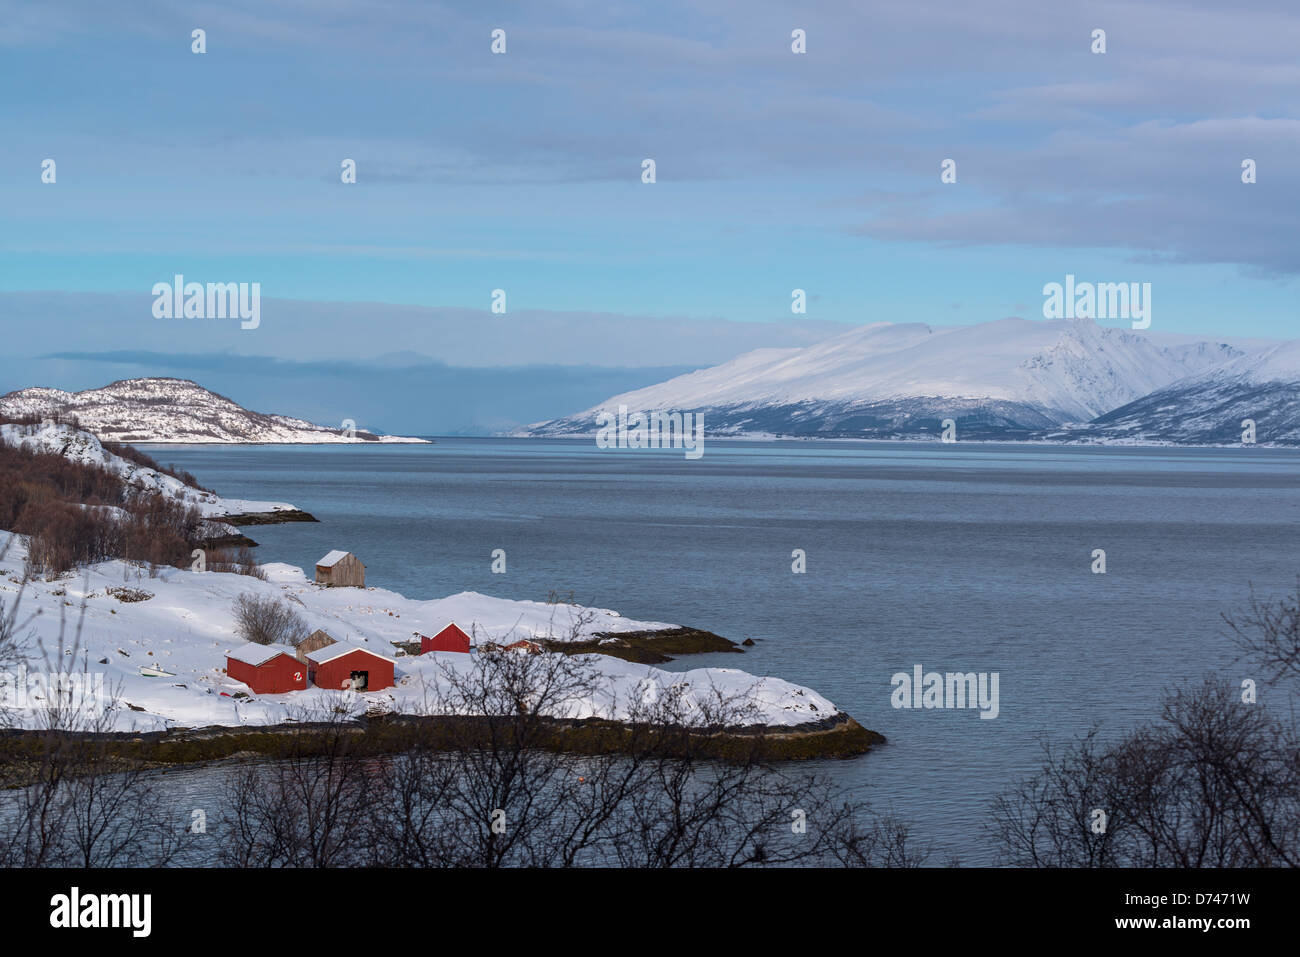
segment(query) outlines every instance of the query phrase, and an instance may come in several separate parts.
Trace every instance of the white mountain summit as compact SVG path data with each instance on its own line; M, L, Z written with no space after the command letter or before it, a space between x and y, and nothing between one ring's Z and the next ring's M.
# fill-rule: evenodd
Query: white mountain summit
M1086 422L1186 377L1199 375L1245 354L1242 348L1224 341L1164 338L1120 328L1104 328L1087 319L1061 320L1005 319L976 325L940 328L918 323L867 325L803 348L756 350L717 366L683 375L656 385L615 396L583 413L529 427L530 434L590 433L597 413L616 409L704 411L708 434L832 435L883 438L936 433L938 420L950 417L960 422L963 436L969 438L1022 437L1067 423Z

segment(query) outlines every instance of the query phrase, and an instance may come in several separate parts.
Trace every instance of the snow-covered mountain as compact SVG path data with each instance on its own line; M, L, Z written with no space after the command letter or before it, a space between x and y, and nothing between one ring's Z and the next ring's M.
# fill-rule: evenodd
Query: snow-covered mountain
M1023 438L1070 422L1086 422L1186 377L1196 376L1246 354L1228 342L1165 340L1123 329L1101 327L1090 320L1038 320L1006 319L972 326L937 328L922 324L872 324L804 348L756 350L721 365L684 375L654 386L618 395L577 415L530 426L529 435L593 433L599 411L701 411L709 434L757 433L888 438L937 433L942 418L956 419L963 438Z
M1300 445L1300 341L1280 343L1260 352L1246 354L1201 374L1181 379L1098 417L1087 424L1052 434L1049 438L1115 444L1181 444L1204 445L1240 444L1247 429L1245 419L1254 423L1254 440L1257 444Z
M281 415L252 412L190 380L154 377L116 381L102 388L72 393L50 388L28 388L0 396L0 415L13 417L58 415L75 417L79 425L107 441L134 443L177 443L348 444L365 442L416 443L428 440L395 436L379 436L363 431L348 432Z

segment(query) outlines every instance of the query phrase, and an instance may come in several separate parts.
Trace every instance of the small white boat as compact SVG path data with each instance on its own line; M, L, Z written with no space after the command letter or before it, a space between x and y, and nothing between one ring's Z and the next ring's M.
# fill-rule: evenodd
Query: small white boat
M143 665L139 667L140 675L147 677L174 677L175 675L164 670L156 666L150 665Z

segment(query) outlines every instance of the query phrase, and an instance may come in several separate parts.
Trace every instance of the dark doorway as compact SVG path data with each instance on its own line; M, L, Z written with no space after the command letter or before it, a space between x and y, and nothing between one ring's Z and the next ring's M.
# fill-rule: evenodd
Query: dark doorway
M368 671L353 671L351 674L351 686L352 690L361 692L367 690L368 682Z

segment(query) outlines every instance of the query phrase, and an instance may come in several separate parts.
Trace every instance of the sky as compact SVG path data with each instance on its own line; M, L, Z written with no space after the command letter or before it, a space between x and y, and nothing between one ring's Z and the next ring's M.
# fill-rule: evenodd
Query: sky
M1153 331L1292 339L1296 313L1300 184L1300 14L1290 2L1067 3L888 0L868 4L736 2L283 2L0 3L0 332L0 391L37 384L82 389L134 374L189 376L260 410L346 418L329 393L365 395L388 430L478 430L575 411L609 395L760 347L800 345L869 322L971 323L1040 315L1046 282L1151 282ZM180 273L193 282L260 282L263 320L256 330L221 320L155 319L150 289ZM410 397L424 383L438 399L422 410ZM793 289L807 290L807 314L790 312ZM490 313L492 290L506 291L506 315ZM408 382L401 397L387 391L397 367ZM205 30L206 53L192 53L192 30ZM956 182L940 182L944 159L956 161ZM1256 183L1242 183L1241 162L1255 160ZM341 182L343 160L356 161L356 183ZM42 183L43 160L56 160L56 182ZM793 30L805 31L806 53L791 51ZM505 53L491 52L494 29L505 30ZM1106 53L1092 53L1094 30L1105 30ZM656 182L642 182L644 159L655 160Z

